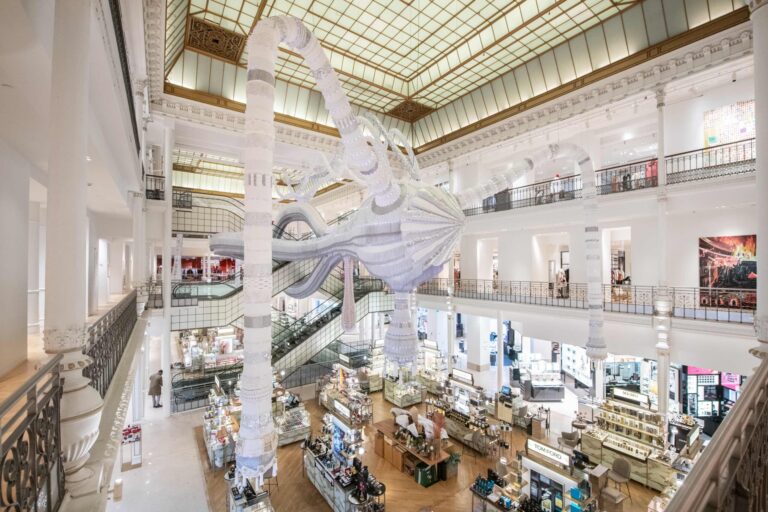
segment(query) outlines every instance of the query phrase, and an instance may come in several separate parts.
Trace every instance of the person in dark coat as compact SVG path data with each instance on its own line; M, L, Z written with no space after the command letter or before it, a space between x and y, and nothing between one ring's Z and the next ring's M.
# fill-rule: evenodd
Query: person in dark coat
M161 400L161 391L163 383L162 375L163 371L158 369L158 372L150 376L150 382L148 395L153 397L153 407L155 408L162 407Z

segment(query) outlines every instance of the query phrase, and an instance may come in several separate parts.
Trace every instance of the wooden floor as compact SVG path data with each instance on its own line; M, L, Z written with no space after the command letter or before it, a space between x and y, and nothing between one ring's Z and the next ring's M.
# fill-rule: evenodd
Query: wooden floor
M364 465L368 465L370 473L386 485L386 508L391 512L470 512L473 499L469 487L479 474L485 475L488 467L495 467L496 460L470 454L470 450L462 457L457 477L446 482L439 482L428 488L424 488L407 475L399 472L392 466L374 453L372 428L365 427L365 453L362 458ZM331 510L321 495L303 474L301 442L278 449L279 488L273 491L271 500L276 512L325 512ZM223 478L224 470L212 471L208 466L204 470L210 511L226 512L226 483ZM630 483L633 502L626 502L624 512L646 512L648 503L656 492L638 484ZM389 412L392 405L384 401L382 392L372 394L374 409L374 422L392 418ZM312 417L313 436L318 433L325 410L314 401L307 401L305 404ZM522 430L515 428L513 432L510 449L502 451L509 459L514 458L515 450L523 450L526 436ZM206 464L208 460L202 440L202 426L197 431L201 453L200 459ZM556 446L557 433L552 433L551 443ZM420 408L423 412L425 406L421 403Z

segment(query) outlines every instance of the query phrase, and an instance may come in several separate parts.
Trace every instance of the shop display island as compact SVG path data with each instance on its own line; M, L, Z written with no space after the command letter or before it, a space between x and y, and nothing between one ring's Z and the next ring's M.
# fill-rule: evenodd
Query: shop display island
M246 485L243 491L238 490L234 485L230 486L229 491L227 494L228 512L276 512L271 504L268 493L265 491L255 492L250 483L246 482Z
M618 458L623 458L629 462L631 470L631 479L658 491L663 490L674 477L676 472L672 465L675 459L674 455L660 451L648 445L599 429L594 429L583 432L581 439L581 451L587 455L592 463L600 463L607 467L612 467L613 462Z
M431 340L424 340L420 350L418 368L419 366L418 380L429 394L440 396L444 391L444 385L448 375L447 370L447 362L445 357L439 350L436 342Z
M421 403L423 399L423 389L420 383L413 381L403 382L388 377L384 379L384 399L400 408L406 408Z
M304 440L310 435L311 431L310 415L303 405L296 396L290 393L286 393L276 399L273 405L273 416L278 435L278 445L281 446Z
M399 471L414 477L416 482L427 488L438 480L447 480L456 476L458 463L444 447L442 442L429 441L415 437L405 429L391 421L382 421L373 425L376 432L374 440L375 453L393 466ZM451 449L447 444L446 448Z
M531 402L558 402L563 400L565 396L565 388L560 376L560 372L550 372L532 373L526 372L521 377L521 384L524 400Z
M227 464L235 460L235 447L238 437L241 408L240 400L235 396L227 396L214 389L210 391L209 403L204 414L203 434L209 460L210 466L216 469L224 468Z
M358 378L352 370L340 366L335 369L334 374L323 383L318 396L318 402L329 411L338 417L348 425L356 427L372 421L372 401L370 397L363 393L360 389Z
M334 512L358 512L362 510L369 512L385 512L385 486L374 478L362 464L357 455L362 443L361 431L348 426L338 418L330 414L325 414L321 437L304 444L303 464L306 476L317 489Z

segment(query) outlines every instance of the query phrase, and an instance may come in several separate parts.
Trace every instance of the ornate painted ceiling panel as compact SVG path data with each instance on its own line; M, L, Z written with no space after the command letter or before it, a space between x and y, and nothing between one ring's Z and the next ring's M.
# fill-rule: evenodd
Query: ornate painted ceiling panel
M243 43L259 18L288 14L302 19L320 40L350 99L359 111L375 111L388 126L397 127L410 137L415 147L427 145L520 103L539 97L587 74L606 69L629 56L729 14L743 6L742 0L467 0L166 0L165 79L176 91L194 99L216 103L215 98L243 103L247 52ZM332 126L307 68L296 54L282 47L278 55L276 111L309 123Z

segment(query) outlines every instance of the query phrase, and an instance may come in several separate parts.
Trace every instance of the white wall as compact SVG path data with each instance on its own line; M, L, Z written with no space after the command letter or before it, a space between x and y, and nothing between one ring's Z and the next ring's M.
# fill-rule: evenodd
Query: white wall
M477 256L477 279L489 280L493 279L493 254L498 250L498 238L485 238L477 241L476 252Z
M99 308L106 306L108 302L109 296L109 242L104 239L98 239L97 264L96 269L97 303Z
M676 103L668 104L665 110L665 151L667 155L698 149L704 147L704 133L703 126L704 112L721 106L733 104L738 101L755 99L754 82L751 78L741 80L708 90L697 97Z
M0 237L6 249L3 255L9 263L0 275L0 342L0 377L27 358L27 266L29 218L29 173L22 167L15 166L12 159L5 159L5 155L0 153L0 175L3 181L0 191Z
M123 286L126 268L125 249L125 241L120 239L111 239L109 243L108 289L110 294L121 294L123 291Z

